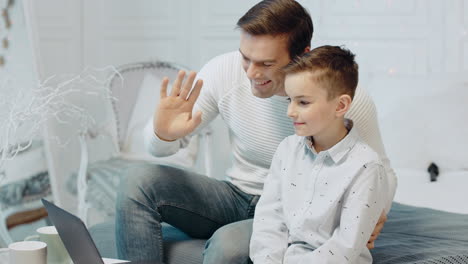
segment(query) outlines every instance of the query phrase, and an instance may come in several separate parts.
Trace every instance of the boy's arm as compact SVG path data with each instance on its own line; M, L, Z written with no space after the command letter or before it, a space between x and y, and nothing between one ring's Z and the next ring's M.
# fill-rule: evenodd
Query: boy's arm
M281 184L281 167L280 150L284 140L274 155L269 173L266 178L262 195L256 207L253 225L253 232L250 243L250 259L256 264L264 264L283 263L283 257L288 245L288 229L285 222L282 205Z
M306 254L301 259L300 264L304 263L354 263L359 255L366 249L367 242L382 212L386 205L386 200L388 189L388 180L384 169L381 165L375 164L367 164L362 168L361 172L350 185L344 196L341 211L340 223L330 239L317 249Z

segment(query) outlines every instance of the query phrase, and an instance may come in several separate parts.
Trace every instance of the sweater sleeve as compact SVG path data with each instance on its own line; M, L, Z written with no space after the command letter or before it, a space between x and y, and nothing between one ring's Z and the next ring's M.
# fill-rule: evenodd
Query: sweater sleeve
M180 139L169 142L159 139L154 132L153 121L153 117L149 120L144 130L144 140L147 151L154 156L159 157L169 156L175 154L178 150L187 146L192 136L200 132L209 125L212 120L219 114L218 103L225 91L230 88L232 76L229 69L236 67L238 63L236 54L233 52L216 57L207 63L198 74L197 79L203 79L203 86L200 94L194 106L193 112L202 111L202 121L195 131L188 135Z
M363 140L375 151L379 154L379 157L383 164L385 173L386 173L388 181L388 189L385 210L387 214L390 210L397 186L397 179L385 150L380 131L377 116L377 111L374 102L365 89L358 86L350 109L346 115L346 118L353 120L354 124Z

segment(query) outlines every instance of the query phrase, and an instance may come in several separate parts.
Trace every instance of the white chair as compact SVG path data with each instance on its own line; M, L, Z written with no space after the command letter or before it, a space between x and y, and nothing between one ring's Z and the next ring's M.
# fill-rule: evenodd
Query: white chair
M192 137L187 148L180 151L176 154L165 158L156 158L149 155L145 150L142 139L142 131L147 122L153 115L159 96L160 81L167 75L172 82L182 67L171 63L156 61L137 63L124 65L117 68L118 72L111 77L108 86L114 99L103 102L102 108L107 110L102 121L97 121L98 125L80 136L81 156L79 171L68 182L69 189L77 192L78 200L78 215L87 224L89 209L93 208L106 219L114 215L114 208L117 187L127 168L146 162L163 163L186 168L210 175L211 161L209 153L200 156L200 142L205 142L208 146L211 132L210 128L205 129L197 135ZM95 152L102 152L106 149L108 154L105 158L96 158L91 156L100 156ZM204 155L204 159L198 158Z

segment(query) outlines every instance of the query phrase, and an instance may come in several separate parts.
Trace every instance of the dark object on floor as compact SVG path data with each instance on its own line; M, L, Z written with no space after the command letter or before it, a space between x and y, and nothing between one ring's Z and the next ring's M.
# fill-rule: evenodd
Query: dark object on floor
M430 180L431 182L435 182L436 181L439 174L439 170L438 166L434 163L431 163L427 170L429 172L430 176Z

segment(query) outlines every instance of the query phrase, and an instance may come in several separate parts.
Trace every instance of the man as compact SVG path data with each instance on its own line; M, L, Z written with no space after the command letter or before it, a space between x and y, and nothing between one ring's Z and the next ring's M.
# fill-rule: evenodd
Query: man
M310 16L299 3L289 0L267 0L259 3L250 9L237 23L241 33L239 51L228 53L215 58L204 66L195 82L196 74L192 71L183 83L185 73L180 72L173 85L171 92L167 94L168 79L162 80L160 104L153 119L148 124L145 134L148 149L154 156L165 156L173 154L186 145L190 133L206 127L219 113L229 128L234 165L226 172L228 181L221 181L174 168L155 165L132 169L118 194L116 226L118 257L133 260L144 259L162 259L162 241L161 222L167 222L195 238L209 238L204 254L204 263L247 263L249 243L255 206L262 192L263 182L268 172L273 155L279 143L287 136L294 134L293 125L285 113L288 105L284 90L284 75L280 70L297 56L309 51L313 28ZM365 140L380 156L393 183L388 200L387 213L390 207L396 184L395 178L382 144L378 127L373 103L364 90L357 88L355 102L348 115L353 121ZM386 219L384 211L367 246L371 248Z

